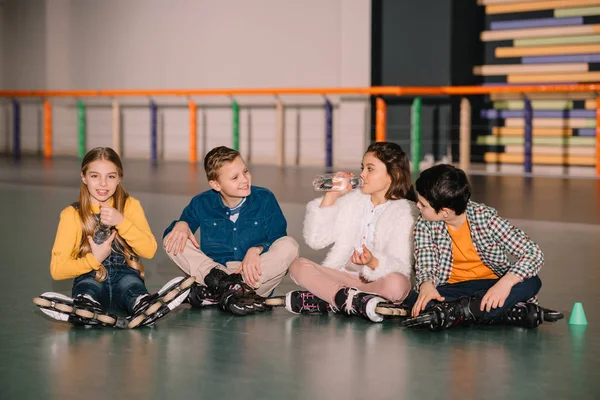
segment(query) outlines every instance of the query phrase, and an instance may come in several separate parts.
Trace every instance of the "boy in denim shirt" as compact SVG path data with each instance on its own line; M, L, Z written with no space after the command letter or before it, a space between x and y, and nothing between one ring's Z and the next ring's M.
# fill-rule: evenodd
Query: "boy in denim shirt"
M458 325L475 323L516 325L527 328L536 328L543 320L552 321L562 318L562 314L539 307L535 297L542 285L538 274L544 262L543 252L525 233L497 215L496 210L483 204L476 203L470 200L471 188L464 172L450 165L437 165L422 172L416 183L420 216L414 228L415 269L418 292L411 292L405 303L412 308L412 317L403 322L403 326L427 326L434 331ZM515 257L515 263L508 260L507 253Z
M269 295L284 277L290 264L298 255L298 243L286 234L287 222L274 195L268 189L251 185L251 175L239 152L223 146L212 149L205 157L204 166L211 189L195 196L183 211L179 220L172 222L163 234L163 245L169 257L186 273L196 278L196 286L192 288L188 300L192 306L200 306L219 303L223 309L238 315L265 309L261 298ZM200 228L200 245L193 235Z

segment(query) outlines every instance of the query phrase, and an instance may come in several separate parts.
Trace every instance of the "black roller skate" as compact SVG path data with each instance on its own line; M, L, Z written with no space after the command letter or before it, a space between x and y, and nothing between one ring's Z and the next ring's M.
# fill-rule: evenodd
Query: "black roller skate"
M383 311L394 314L394 307L390 307L391 303L386 299L376 294L364 292L362 292L356 288L347 287L339 290L335 296L335 306L343 313L350 315L356 315L374 322L382 322L385 316L378 311ZM388 305L386 308L380 305Z
M127 323L124 319L108 313L99 303L88 296L84 295L80 295L73 299L67 296L57 293L51 292L46 292L32 300L41 310L46 315L56 320L68 322L80 326L97 326L127 328Z
M216 305L219 303L219 298L218 294L212 291L206 286L200 284L196 282L192 286L189 294L185 302L189 303L192 307L197 308L201 308Z
M137 327L151 325L157 320L163 317L178 306L188 297L191 287L195 281L195 277L177 277L167 283L156 293L140 297L134 307L132 314L129 318L128 328L132 329Z
M272 303L277 304L277 299L281 299L280 302L290 312L296 314L326 314L333 311L333 312L338 311L331 307L329 303L321 299L309 291L289 291L285 297L269 299L266 304Z
M453 302L438 303L428 310L422 312L416 317L407 319L401 322L401 326L408 327L426 327L433 331L437 331L453 327L459 325L468 325L474 323L476 320L475 316L471 310L480 305L480 298L467 297L463 297Z
M522 327L528 329L537 328L545 319L544 310L536 304L528 303L519 303L505 311L496 318L492 319L489 323L496 325L506 325Z
M540 307L543 313L543 318L544 322L555 322L560 320L564 318L564 314L558 311L551 309L546 308L544 307Z
M229 274L217 268L213 268L205 278L204 280L209 291L217 294L219 306L223 311L231 312L235 315L241 316L271 309L271 306L265 304L265 298L256 294L254 290L243 281L241 274Z

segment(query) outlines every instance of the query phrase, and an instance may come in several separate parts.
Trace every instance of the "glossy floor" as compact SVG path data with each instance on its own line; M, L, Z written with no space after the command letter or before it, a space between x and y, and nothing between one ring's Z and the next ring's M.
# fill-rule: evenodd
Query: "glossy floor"
M403 329L393 320L380 324L339 316L295 316L280 308L266 314L237 318L212 309L198 311L183 306L151 328L126 331L106 329L81 329L47 319L34 306L30 299L44 291L70 292L70 281L53 282L48 273L49 258L60 210L75 199L78 188L78 161L66 159L47 164L33 159L16 164L5 159L0 160L0 219L3 228L0 235L2 322L0 326L0 399L210 398L305 399L345 398L408 399L596 399L600 392L600 341L599 337L600 293L597 288L600 277L600 185L594 180L473 176L474 199L494 206L540 244L546 256L540 301L568 315L575 300L583 302L590 325L585 329L569 327L565 321L528 331L515 328L486 327L460 328L438 333ZM175 163L151 167L144 162L130 162L126 164L126 188L141 201L157 239L171 220L177 217L192 195L207 188L202 170ZM288 233L299 240L302 256L321 260L325 252L310 250L300 239L305 202L316 195L309 186L316 169L257 167L253 168L255 184L269 186L277 195L288 220ZM161 250L154 259L146 262L148 288L155 290L179 272ZM294 285L287 277L277 293L289 291Z

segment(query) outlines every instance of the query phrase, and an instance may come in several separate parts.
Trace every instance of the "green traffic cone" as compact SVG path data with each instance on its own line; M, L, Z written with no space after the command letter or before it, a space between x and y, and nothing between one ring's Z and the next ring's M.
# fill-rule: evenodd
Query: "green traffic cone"
M586 316L581 302L576 302L573 307L568 323L570 325L582 325L587 326L588 324Z

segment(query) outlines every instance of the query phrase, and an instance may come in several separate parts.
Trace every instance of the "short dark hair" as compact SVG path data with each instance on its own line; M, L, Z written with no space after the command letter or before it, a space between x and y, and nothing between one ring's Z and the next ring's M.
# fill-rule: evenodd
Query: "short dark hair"
M440 164L432 167L423 171L420 175L416 182L416 189L419 195L426 199L437 213L443 208L447 208L453 210L458 216L464 213L471 195L471 187L464 171L449 164Z
M406 199L416 201L416 196L412 185L409 160L406 154L398 144L389 142L376 142L369 146L365 154L370 152L374 153L375 157L381 161L386 167L387 172L391 178L391 183L389 188L385 195L386 200Z
M237 157L240 157L240 153L236 150L229 148L225 146L220 146L214 148L207 153L204 159L204 167L206 174L208 180L217 180L219 176L218 170L225 164L233 162Z

